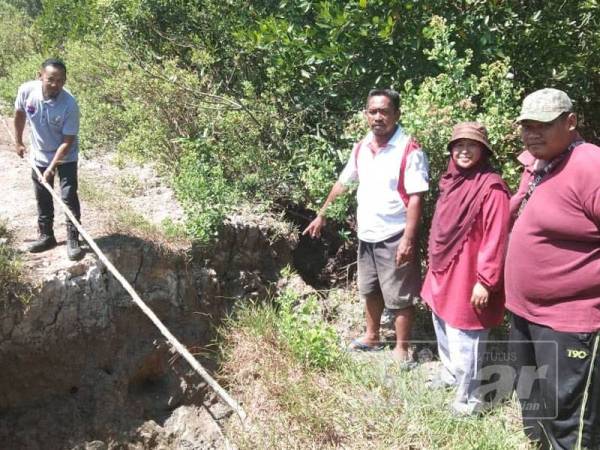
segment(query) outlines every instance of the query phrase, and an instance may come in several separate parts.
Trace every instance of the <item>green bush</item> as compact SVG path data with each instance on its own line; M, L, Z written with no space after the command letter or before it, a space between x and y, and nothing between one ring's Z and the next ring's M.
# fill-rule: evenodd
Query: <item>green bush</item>
M125 112L123 103L126 92L123 88L129 76L129 69L130 59L124 50L118 46L107 36L98 44L81 41L70 41L65 45L63 57L68 69L68 87L76 97L80 106L81 116L79 139L82 152L88 156L92 156L100 148L111 148L126 137L127 128L129 124L123 116Z
M22 12L30 17L36 17L42 10L42 0L10 0L10 4L15 8Z
M24 54L20 60L15 62L10 66L11 70L6 76L0 78L0 98L3 105L3 113L11 117L14 113L14 104L18 89L21 84L26 81L32 80L37 78L38 73L41 61L40 56L34 53Z
M36 44L35 34L31 32L32 21L27 15L6 1L0 1L0 22L2 26L0 29L0 60L2 63L0 66L0 80L12 73L12 66L18 63L36 50Z
M323 204L329 192L333 181L337 178L340 166L342 163L337 156L332 156L333 150L330 144L325 141L315 142L311 149L306 151L298 168L301 172L300 177L301 183L297 192L299 202L304 203L310 208L318 211ZM327 209L326 213L327 217L340 221L344 221L348 215L350 206L354 205L354 197L351 193L347 193ZM350 147L344 152L340 152L340 157L344 155L344 165L350 153ZM326 152L320 149L326 147Z
M11 247L11 236L5 220L0 220L0 299L5 299L16 292L15 286L20 283L22 275L21 266L21 262L15 249Z
M459 122L477 120L487 127L495 161L501 168L513 175L508 181L514 188L517 181L514 175L517 162L514 157L519 145L514 120L517 116L519 100L522 90L515 85L510 74L510 61L506 58L481 67L481 76L472 75L468 70L472 62L472 52L467 50L463 56L459 56L451 37L457 31L441 17L434 17L424 32L433 45L431 49L424 50L430 60L438 65L440 72L436 77L426 77L418 86L409 81L405 85L402 96L403 110L401 122L416 137L428 154L432 179L436 182L447 167L448 159L447 144L450 140L453 125Z
M466 51L463 56L459 56L451 37L455 31L454 26L450 25L441 17L434 17L424 32L433 44L432 48L425 51L429 58L439 66L441 73L434 77L427 77L417 86L410 82L406 82L402 96L403 108L401 123L415 136L427 153L430 165L430 190L424 210L424 215L420 247L426 252L429 227L438 193L437 184L442 173L446 170L449 159L447 145L451 136L453 125L459 122L477 120L487 127L491 145L494 151L493 164L497 166L510 186L515 189L520 174L515 157L519 149L518 136L513 123L517 115L517 106L522 91L513 83L509 68L511 63L506 59L481 66L482 76L469 75L468 69L472 62L472 52Z
M341 371L348 360L347 355L340 346L340 342L335 329L324 320L323 313L319 306L319 299L314 295L301 299L296 292L287 289L270 301L241 304L236 307L235 314L228 319L225 325L220 331L221 337L227 340L231 339L231 330L242 331L249 334L266 343L273 344L286 358L291 357L305 368L317 371L330 370Z
M87 38L93 33L99 33L103 26L103 18L97 8L98 0L43 0L43 7L39 14L35 17L35 25L39 32L44 50L51 53L56 49L64 47L67 42L71 42Z
M296 293L287 290L275 300L280 307L277 317L277 329L292 353L304 366L322 369L329 369L334 368L343 360L343 356L338 338L335 330L324 321L319 312L317 296L311 296L300 302Z
M231 212L235 204L240 201L241 197L235 186L225 178L223 168L219 162L210 152L210 148L197 141L181 143L185 149L184 154L180 159L173 179L176 192L186 214L186 228L189 234L202 243L207 243L215 237L227 213Z
M172 141L177 138L196 133L195 127L197 112L186 91L196 89L201 82L193 75L178 68L175 61L166 61L161 65L141 64L119 44L115 36L108 36L99 44L80 41L70 42L65 48L65 59L69 68L69 86L77 97L82 111L80 138L84 152L92 155L95 148L116 146L117 151L128 158L160 161L171 166L177 159L177 149Z

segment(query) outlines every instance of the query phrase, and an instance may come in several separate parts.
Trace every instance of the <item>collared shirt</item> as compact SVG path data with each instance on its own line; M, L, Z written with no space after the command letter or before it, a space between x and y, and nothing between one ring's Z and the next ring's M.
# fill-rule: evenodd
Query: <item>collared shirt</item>
M549 161L543 160L536 160L532 165L534 176L529 182L528 188L522 199L517 212L517 216L521 214L526 205L529 198L535 189L539 184L555 167L559 165L566 156L576 147L584 143L583 139L577 139L571 143L565 151Z
M344 169L337 180L346 186L358 180L357 204L358 239L367 242L380 242L404 230L406 223L406 207L399 192L398 187L403 156L410 138L399 125L396 131L386 145L375 152L374 137L371 131L360 143L355 145ZM427 191L429 187L428 162L424 152L419 149L410 152L406 161L404 176L404 190L409 195Z
M63 143L65 136L77 136L79 129L79 110L76 100L69 91L62 89L56 98L44 100L42 89L42 83L39 79L25 83L19 88L15 103L15 110L25 112L30 129L32 153L33 161L39 166L47 166L52 160L58 147ZM78 142L77 137L60 163L78 161Z

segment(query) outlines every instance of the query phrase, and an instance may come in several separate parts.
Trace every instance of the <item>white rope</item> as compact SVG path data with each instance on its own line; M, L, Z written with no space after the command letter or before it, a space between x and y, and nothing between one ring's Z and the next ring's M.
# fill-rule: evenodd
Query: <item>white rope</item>
M39 178L42 185L49 191L52 196L59 204L62 209L91 248L108 269L130 295L134 302L154 324L175 349L210 386L223 401L236 412L244 426L247 415L241 407L218 383L203 367L186 348L166 327L155 314L143 301L129 283L114 266L97 245L93 239L85 230L49 184L43 180L41 173L32 160L27 158L31 166ZM4 117L3 122L14 142L14 136L10 128L7 124Z

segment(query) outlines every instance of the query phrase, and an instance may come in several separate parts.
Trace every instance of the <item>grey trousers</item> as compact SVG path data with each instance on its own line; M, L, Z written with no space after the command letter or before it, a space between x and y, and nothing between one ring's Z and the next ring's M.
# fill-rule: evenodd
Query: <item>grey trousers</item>
M463 330L452 327L434 313L432 316L437 339L439 356L443 366L441 370L440 379L444 384L456 387L456 395L452 407L457 411L468 414L480 411L484 405L483 400L476 395L478 389L481 384L477 377L481 369L483 356L485 351L486 343L489 333L489 329L479 330Z

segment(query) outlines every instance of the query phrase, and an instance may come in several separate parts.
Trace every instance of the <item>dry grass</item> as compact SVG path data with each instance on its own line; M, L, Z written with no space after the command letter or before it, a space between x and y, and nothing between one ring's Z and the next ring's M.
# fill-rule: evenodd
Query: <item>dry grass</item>
M31 297L31 288L25 280L24 274L22 268L22 262L19 254L12 246L12 233L8 228L7 221L0 217L0 300L17 299L23 303L28 303Z
M406 374L384 356L362 359L345 358L335 369L323 370L311 369L292 355L278 331L279 325L276 312L270 307L261 307L243 311L224 333L223 373L235 397L241 400L250 417L250 425L245 431L234 420L229 424L228 437L241 449L285 448L418 449L525 449L529 446L521 430L518 409L514 403L509 402L480 418L457 418L449 414L448 407L452 394L444 391L430 391L424 385L426 371L423 367Z
M102 212L102 216L97 219L102 222L103 229L110 234L125 234L135 236L146 241L151 242L160 247L175 251L189 248L190 241L181 230L172 227L153 224L141 214L128 207L124 193L120 189L109 190L90 180L82 177L79 186L79 192L82 199L90 203L96 209Z

